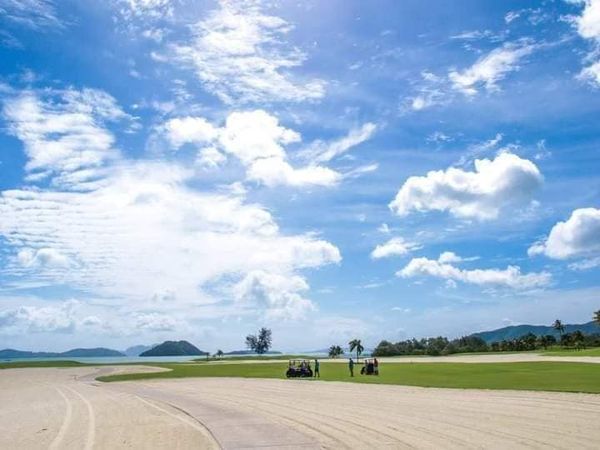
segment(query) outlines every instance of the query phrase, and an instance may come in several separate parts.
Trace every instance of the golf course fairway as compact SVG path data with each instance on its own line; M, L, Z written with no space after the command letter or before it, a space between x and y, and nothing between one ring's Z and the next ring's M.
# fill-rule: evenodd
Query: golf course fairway
M484 363L480 364L443 363L387 364L380 366L380 376L368 376L360 375L360 365L355 366L355 376L351 378L346 364L322 362L320 381L339 381L361 383L391 384L428 387L526 390L600 393L600 364L562 362ZM108 382L132 380L201 377L284 378L287 363L283 362L267 363L239 363L153 364L158 367L170 369L170 371L151 373L134 373L101 377L97 380ZM301 380L289 380L295 382Z

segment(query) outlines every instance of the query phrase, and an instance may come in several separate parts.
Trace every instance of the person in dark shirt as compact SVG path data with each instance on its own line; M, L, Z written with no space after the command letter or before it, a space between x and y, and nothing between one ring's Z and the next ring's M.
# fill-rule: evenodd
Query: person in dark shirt
M317 358L316 360L315 358L314 365L314 377L320 377L320 363Z
M350 376L353 377L354 375L353 371L354 369L354 362L352 358L350 358L349 361L348 365L349 365Z

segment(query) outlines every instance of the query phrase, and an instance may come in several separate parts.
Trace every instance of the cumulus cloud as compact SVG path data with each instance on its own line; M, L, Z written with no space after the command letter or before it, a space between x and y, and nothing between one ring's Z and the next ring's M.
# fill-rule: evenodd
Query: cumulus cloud
M78 322L76 316L76 312L80 303L71 299L56 306L47 306L43 307L29 306L23 306L13 309L8 309L0 311L0 331L9 334L17 334L23 332L48 332L71 333L75 330Z
M55 185L74 188L83 188L101 176L103 166L119 158L121 153L114 147L114 135L106 128L105 123L130 118L117 104L114 98L102 91L91 89L76 90L70 89L61 91L48 91L40 92L26 91L5 99L2 117L8 122L8 131L22 141L28 158L25 168L28 174L27 179L31 181L38 181L50 178Z
M404 240L402 237L394 237L387 241L386 243L378 245L375 248L371 253L371 258L376 259L386 258L392 256L401 256L418 249L422 247L418 244Z
M219 8L210 12L206 18L192 27L192 42L171 47L175 60L191 65L205 88L225 102L289 101L294 102L319 99L325 94L325 82L318 79L293 79L290 70L301 65L307 57L300 49L285 45L284 38L292 27L282 18L265 14L261 10L259 2L250 0L240 2L226 1L219 2Z
M451 263L463 260L452 252L445 252L436 260L429 259L424 257L412 259L405 267L396 273L397 277L408 278L420 276L429 276L453 282L459 281L465 283L495 288L509 288L517 290L528 290L548 286L551 281L551 275L547 272L522 274L518 266L509 266L505 269L475 269L471 270L458 268Z
M578 33L584 38L589 39L600 39L600 1L596 0L584 0L584 8L580 16L573 18L574 24L576 25Z
M454 88L467 95L475 95L482 85L488 91L499 90L498 82L505 78L509 73L518 70L520 60L531 53L535 47L530 43L507 43L500 47L493 50L486 55L481 57L471 66L461 71L452 70L449 74L449 78Z
M389 205L392 211L401 216L405 216L412 211L446 211L456 217L483 220L496 219L503 208L530 200L532 195L544 179L535 164L512 153L505 152L500 154L493 160L479 159L474 162L474 172L453 167L443 170L428 172L426 176L415 176L408 178L398 192L395 198Z
M171 119L164 124L165 128L166 134L173 146L177 148L187 143L202 143L210 141L216 138L218 131L205 119L201 117L183 117L181 118L175 118Z
M302 277L295 275L286 275L268 272L261 270L256 270L249 273L232 288L238 304L266 310L268 319L297 319L304 318L308 312L315 311L316 307L313 302L303 297L301 293L308 289L308 285Z
M597 87L600 87L600 60L597 59L600 49L600 0L583 0L584 8L579 16L572 17L571 20L575 26L580 36L585 39L591 40L595 49L585 60L593 62L591 64L583 68L579 75L580 79L584 80Z
M52 248L41 248L36 250L29 248L24 248L18 252L17 257L18 260L21 265L28 268L33 267L52 267L67 268L71 263L69 257Z
M592 208L583 208L574 210L568 220L556 223L551 230L547 238L531 246L528 251L530 256L542 254L550 258L562 260L564 259L594 256L600 254L600 209ZM585 268L586 264L583 262L581 267Z
M344 175L334 170L319 164L329 161L368 139L376 129L375 124L368 123L350 133L342 139L329 143L319 142L303 153L303 158L309 160L308 164L297 169L289 161L285 146L301 142L300 133L281 125L276 117L263 110L232 112L221 127L210 124L206 119L199 117L187 117L170 119L163 127L168 140L175 149L187 144L193 144L201 148L197 162L204 167L215 167L225 162L227 154L237 158L245 167L248 180L258 182L267 186L287 185L292 186L331 186L340 182ZM374 170L378 167L372 165L361 167L350 172L346 176L354 176Z

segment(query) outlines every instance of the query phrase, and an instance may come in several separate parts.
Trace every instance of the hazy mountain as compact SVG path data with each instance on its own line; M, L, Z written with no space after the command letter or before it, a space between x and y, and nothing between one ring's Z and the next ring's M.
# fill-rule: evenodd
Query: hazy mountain
M124 354L118 351L101 347L99 348L93 348L89 349L79 348L63 352L38 352L24 351L9 349L0 350L0 358L37 358L60 357L114 357L125 356Z
M189 342L181 340L183 341L166 341L155 347L140 354L141 357L154 356L189 356L206 355L207 353L200 350Z
M472 334L477 336L489 343L505 340L509 340L518 338L528 333L532 333L537 336L544 335L552 335L559 339L560 333L550 326L538 325L518 325L516 326L510 326L490 331L486 331ZM594 321L582 324L564 324L565 332L570 333L579 330L585 334L596 334L600 333L600 327Z
M155 344L151 345L138 345L132 346L126 349L123 353L128 356L138 356L142 353L155 347L160 344Z

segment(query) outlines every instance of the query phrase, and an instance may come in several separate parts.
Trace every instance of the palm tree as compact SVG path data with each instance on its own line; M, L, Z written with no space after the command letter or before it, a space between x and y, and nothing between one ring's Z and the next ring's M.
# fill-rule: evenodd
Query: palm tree
M585 344L585 338L583 334L580 330L576 330L576 331L572 333L572 339L577 349L580 349L581 347L585 347L584 342Z
M353 339L348 343L350 352L352 352L356 349L357 358L357 362L359 359L360 354L364 351L364 347L362 345L361 340L357 339Z
M553 328L559 332L562 339L562 336L565 330L564 326L561 321L562 320L556 319L553 325Z
M224 353L221 349L217 350L216 355L220 360L223 357Z
M598 310L594 312L594 319L593 319L595 323L599 326L600 326L600 310Z

